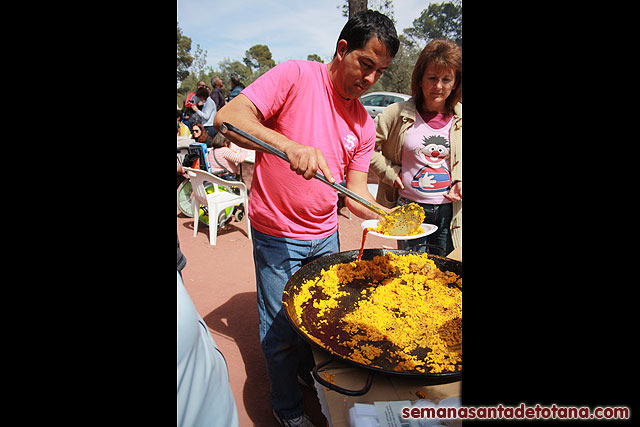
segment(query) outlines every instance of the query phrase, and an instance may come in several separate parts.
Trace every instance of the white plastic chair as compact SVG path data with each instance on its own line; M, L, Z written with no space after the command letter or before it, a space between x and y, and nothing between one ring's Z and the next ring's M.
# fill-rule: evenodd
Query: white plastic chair
M250 224L248 216L248 194L246 185L242 182L236 181L227 181L201 169L185 168L191 181L193 194L192 203L192 212L194 212L194 237L197 236L199 217L198 213L201 205L206 205L209 213L209 233L211 246L216 244L219 214L227 208L240 204L244 205L248 239L251 239ZM208 194L205 190L204 182L209 182L213 184L213 192ZM240 191L239 195L232 192L232 187L237 187ZM218 186L225 187L229 192L219 189Z

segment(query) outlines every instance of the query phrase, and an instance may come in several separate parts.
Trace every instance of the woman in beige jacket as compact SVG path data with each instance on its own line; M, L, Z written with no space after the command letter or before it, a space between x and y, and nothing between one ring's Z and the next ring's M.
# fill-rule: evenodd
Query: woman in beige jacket
M375 118L377 135L376 147L371 160L371 169L380 177L376 201L389 208L413 202L420 204L425 210L425 222L437 225L439 230L425 238L398 242L398 248L424 251L424 242L444 248L441 254L445 255L462 244L462 52L459 46L448 40L436 39L427 44L419 56L412 74L412 99L391 105Z

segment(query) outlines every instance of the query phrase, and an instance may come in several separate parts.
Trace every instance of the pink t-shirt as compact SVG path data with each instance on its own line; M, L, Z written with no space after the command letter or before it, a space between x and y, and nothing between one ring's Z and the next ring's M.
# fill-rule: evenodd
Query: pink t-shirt
M440 113L436 115L431 114L427 123L420 114L416 111L416 119L412 127L406 130L402 150L402 167L401 178L405 189L399 190L399 194L408 199L419 203L438 204L452 203L443 196L448 193L451 183L450 164L449 159L450 155L449 134L453 119L452 115L444 116Z
M337 182L342 182L348 169L367 172L375 143L375 125L358 99L345 100L335 90L329 76L327 65L313 61L289 60L271 69L242 91L254 104L265 118L264 125L303 145L312 146L322 151ZM335 190L316 179L307 180L291 171L288 163L274 155L256 151L254 174L250 192L249 217L251 224L256 230L269 235L304 240L313 240L328 237L338 229L336 205L338 196Z

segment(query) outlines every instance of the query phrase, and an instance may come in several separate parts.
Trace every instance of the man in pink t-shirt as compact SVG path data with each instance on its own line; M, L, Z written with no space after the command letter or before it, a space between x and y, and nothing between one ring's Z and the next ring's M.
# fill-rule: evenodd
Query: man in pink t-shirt
M242 92L257 108L265 118L264 125L294 141L319 151L318 157L322 156L331 175L340 182L347 176L347 185L353 186L353 176L348 176L350 172L358 172L355 177L364 179L364 186L359 192L367 199L366 178L370 159L375 143L375 125L357 99L346 100L337 92L330 79L328 65L319 62L291 60L283 63L264 75ZM271 154L257 152L251 195L249 214L252 226L262 233L301 240L314 240L327 237L336 232L338 225L336 205L338 197L336 191L318 180L309 180L291 170L287 162ZM363 211L358 213L369 217L370 211ZM294 84L303 80L306 84Z
M313 259L340 251L339 245L336 190L313 178L318 170L331 182L346 182L346 187L378 206L367 187L367 173L376 138L374 125L358 98L370 88L390 64L398 49L399 41L392 21L381 13L369 10L358 13L347 22L338 38L334 57L329 64L307 61L290 60L280 64L257 79L215 115L214 125L218 130L225 121L268 143L286 154L290 164L233 132L226 132L224 136L243 148L256 150L255 168L250 193L249 205L260 324L259 333L271 386L271 403L276 417L282 425L309 425L296 377L308 384L313 382L309 372L313 364L309 345L299 338L287 321L281 306L282 294L287 281L299 268ZM358 218L377 219L378 215L347 198L347 206Z

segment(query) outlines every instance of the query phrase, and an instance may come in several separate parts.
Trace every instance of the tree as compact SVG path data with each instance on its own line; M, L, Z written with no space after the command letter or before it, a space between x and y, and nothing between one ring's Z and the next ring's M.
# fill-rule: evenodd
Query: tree
M193 61L190 70L191 73L200 78L205 74L207 50L202 50L199 44L196 44L196 48L193 57Z
M411 78L414 66L420 51L413 43L410 43L405 35L399 35L400 45L397 53L393 60L385 72L381 76L377 83L371 89L371 91L389 91L407 94L411 94Z
M393 0L373 0L365 2L364 6L358 5L358 11L367 9L376 10L380 12L388 17L395 23L396 21L394 17L393 4ZM353 15L350 15L350 6L355 6L355 3L352 4L349 0L344 0L342 6L337 7L342 9L342 16L349 18ZM359 8L363 7L362 9Z
M189 70L188 69L191 65L193 61L193 57L189 53L191 49L191 39L183 35L181 30L179 26L177 26L177 81L180 82L184 80L189 74Z
M405 34L415 40L422 40L426 42L436 38L445 38L450 39L461 45L462 43L462 7L461 0L454 0L450 2L438 4L434 3L429 4L428 8L423 10L420 16L413 21L413 27L404 29Z
M348 17L349 19L355 15L357 13L364 10L367 10L367 0L348 0Z
M397 53L393 60L385 72L381 76L377 82L370 88L368 92L383 91L389 91L407 94L411 94L411 78L414 66L420 51L415 44L410 41L405 35L399 35L400 45Z
M220 71L218 74L221 79L223 80L225 88L230 84L230 80L231 76L237 77L243 84L248 85L248 81L253 81L252 77L253 75L250 67L249 67L237 60L232 62L229 58L225 58L224 60L219 63Z
M187 95L191 92L195 90L198 81L198 77L191 73L185 78L185 79L181 81L180 85L177 90L177 102L181 109L184 105Z
M272 59L272 55L267 45L258 44L253 46L245 52L245 56L243 59L244 64L254 70L260 75L272 68L276 65L274 60Z
M310 61L314 61L322 63L324 63L324 62L319 55L315 54L310 54L307 56L307 60Z

